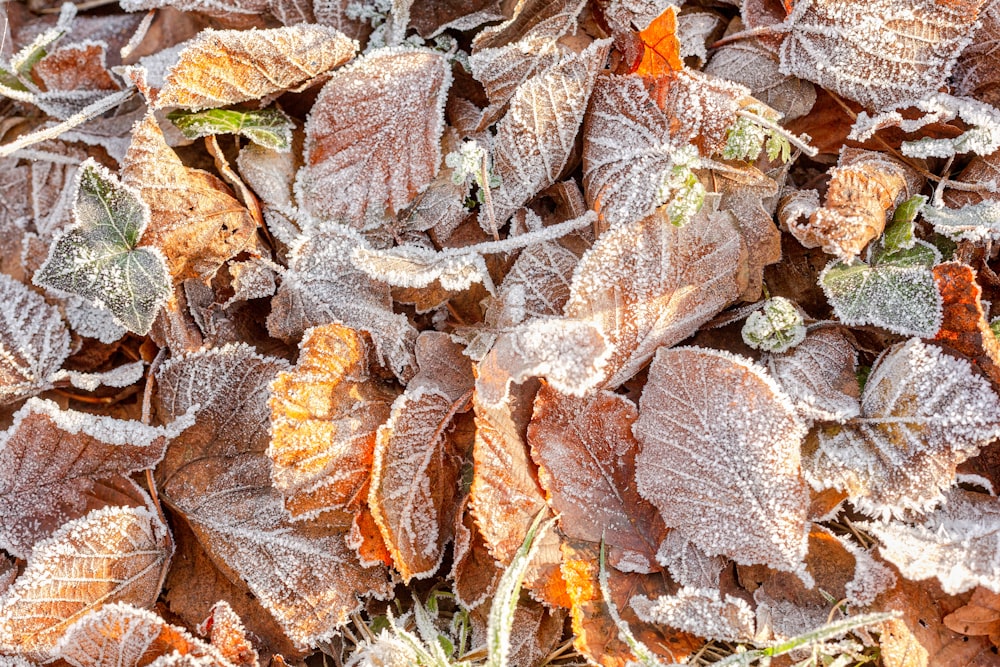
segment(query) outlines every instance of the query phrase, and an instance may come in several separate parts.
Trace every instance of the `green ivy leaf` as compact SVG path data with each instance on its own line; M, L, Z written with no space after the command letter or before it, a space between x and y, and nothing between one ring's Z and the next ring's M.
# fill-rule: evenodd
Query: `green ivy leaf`
M278 109L269 109L241 111L237 110L216 109L194 112L179 110L171 112L167 116L186 138L191 139L220 134L239 134L263 147L282 152L288 151L291 145L294 123L288 116Z
M171 283L165 259L160 251L151 247L136 247L150 219L149 207L141 200L136 190L123 184L110 172L92 159L87 159L78 171L74 210L74 224L53 242L47 260L33 277L36 285L79 295L108 309L120 325L140 335L148 334L157 313L169 295Z

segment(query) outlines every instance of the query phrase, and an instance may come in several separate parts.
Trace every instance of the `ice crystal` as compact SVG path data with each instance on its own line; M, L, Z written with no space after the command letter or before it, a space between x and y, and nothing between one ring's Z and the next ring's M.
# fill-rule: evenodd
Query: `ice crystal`
M671 627L713 640L743 642L751 640L755 633L754 612L743 599L727 595L723 598L717 589L682 587L675 595L662 597L652 600L644 596L633 597L630 603L640 618L647 622Z
M768 358L768 365L771 372L792 399L801 415L808 420L833 421L843 422L860 414L860 391L856 374L856 352L844 334L836 330L822 329L809 333L793 351L786 354L776 354Z
M53 377L69 354L69 334L56 308L47 304L42 297L4 273L0 278L0 302L3 306L0 310L0 401L10 402L38 393L51 386Z

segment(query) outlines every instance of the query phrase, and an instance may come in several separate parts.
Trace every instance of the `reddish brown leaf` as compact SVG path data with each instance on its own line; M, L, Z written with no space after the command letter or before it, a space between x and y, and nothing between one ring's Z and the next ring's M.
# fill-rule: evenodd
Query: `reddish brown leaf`
M942 298L943 310L942 325L934 340L947 346L965 355L993 381L995 385L1000 385L1000 346L987 321L981 301L981 290L972 267L958 262L948 262L937 265L933 269L936 283Z
M72 91L78 90L95 91L111 91L121 88L111 77L105 65L105 48L103 44L93 43L80 43L62 47L47 55L34 66L33 72L41 81L47 90Z
M655 19L644 29L638 33L644 48L641 59L634 73L639 76L653 78L664 76L683 69L684 65L680 55L680 44L677 37L677 7L670 5L660 16Z

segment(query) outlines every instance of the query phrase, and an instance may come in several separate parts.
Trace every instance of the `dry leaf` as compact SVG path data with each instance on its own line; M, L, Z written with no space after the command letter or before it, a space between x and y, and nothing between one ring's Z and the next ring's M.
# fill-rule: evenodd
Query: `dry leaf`
M123 162L122 179L124 184L136 188L150 209L151 219L141 241L141 245L158 247L166 256L171 275L178 281L188 278L209 279L225 261L235 256L250 244L255 234L256 224L249 212L230 194L221 180L206 172L186 167L166 143L154 116L149 114L133 128L132 142Z
M845 334L835 329L819 329L808 334L805 340L788 353L768 356L767 363L772 374L793 401L799 414L808 421L843 421L860 415L860 389L856 374L856 352Z
M635 374L652 356L658 347L676 344L690 335L739 296L746 285L745 256L733 215L728 212L708 213L703 211L681 229L671 224L661 212L635 223L614 228L602 235L581 260L574 273L570 299L566 306L566 316L596 323L614 348L606 367L603 386L613 389Z
M69 333L57 309L47 304L43 298L23 284L5 274L0 277L0 303L5 304L0 311L0 400L6 404L41 392L51 386L51 380L71 351Z
M467 495L458 505L454 531L453 562L450 576L453 581L453 590L458 600L470 610L476 609L494 594L503 571L492 557L471 513L467 511L469 497Z
M84 42L60 47L42 58L33 68L33 72L48 91L70 91L81 90L97 92L119 90L120 86L111 76L105 64L106 45L98 42Z
M645 28L639 31L639 37L643 46L641 59L637 67L632 73L638 76L656 79L661 76L669 76L674 72L681 70L684 66L680 53L681 46L677 36L677 10L676 6L671 5Z
M1000 61L998 61L998 45L1000 45L1000 3L996 0L987 0L981 6L978 29L973 33L973 40L962 52L957 61L954 73L958 94L970 96L997 107L1000 102L1000 75Z
M925 510L941 499L941 492L953 483L956 465L978 453L981 447L1000 435L1000 400L987 380L975 372L967 360L951 357L935 346L914 339L887 350L870 373L861 400L861 415L841 425L827 425L811 432L803 448L803 468L810 483L815 489L836 488L847 492L853 504L866 513L877 515L899 514L909 509Z
M219 107L260 98L301 85L350 60L357 51L357 43L336 29L320 25L302 24L296 26L262 30L204 30L180 52L177 63L172 66L156 99L154 108L180 107L195 110Z
M155 602L172 549L168 530L152 510L141 507L107 507L92 511L82 518L71 521L47 538L35 544L24 571L0 600L0 651L19 653L33 659L46 660L52 657L57 642L67 628L87 614L108 603L123 602L149 607Z
M334 73L319 95L306 124L305 165L298 173L295 187L300 204L315 216L363 229L382 224L387 215L392 216L406 208L431 182L438 170L441 159L440 142L444 127L443 107L451 81L450 65L445 55L431 50L388 48L372 52L349 66Z
M799 466L799 446L806 432L789 399L763 369L744 359L718 351L695 348L660 349L654 359L640 403L640 416L633 429L642 448L636 459L636 479L640 494L656 505L668 526L679 531L709 555L724 555L742 564L761 563L780 570L798 573L805 581L809 580L802 563L806 553L808 494Z
M683 587L674 595L662 596L652 600L645 596L638 596L629 601L639 618L649 623L667 626L713 640L744 642L753 639L755 632L754 615L748 604L740 598L727 595L723 599L718 590Z
M209 615L202 624L198 625L198 632L202 635L208 637L213 647L226 659L236 667L259 667L259 656L247 636L247 631L241 619L226 601L219 601L213 607Z
M295 368L278 374L272 385L271 412L272 435L267 454L271 460L273 485L283 498L286 508L293 519L314 517L324 512L338 512L326 522L344 525L343 513L349 517L361 510L367 500L377 429L389 416L392 393L368 376L368 355L364 337L357 331L335 324L309 329L302 340L298 362Z
M943 301L942 324L934 340L968 357L973 364L987 375L996 385L1000 384L1000 345L985 316L981 299L982 291L970 266L956 262L947 262L935 266L933 271L937 287Z
M968 604L945 616L943 620L945 626L954 631L969 636L976 636L987 635L995 647L1000 643L1000 594L988 590L980 587L974 591Z
M721 557L708 555L678 531L670 531L661 542L656 554L657 562L668 569L671 578L683 587L720 589L720 572L728 561Z
M705 73L732 81L746 86L754 97L782 114L786 121L804 116L809 113L817 98L815 87L811 82L780 72L778 54L767 47L762 41L747 40L742 42L726 45L716 50L704 69Z

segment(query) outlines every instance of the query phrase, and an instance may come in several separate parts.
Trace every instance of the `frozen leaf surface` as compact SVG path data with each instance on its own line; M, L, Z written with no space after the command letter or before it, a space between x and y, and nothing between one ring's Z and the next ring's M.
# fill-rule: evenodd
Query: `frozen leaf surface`
M744 642L753 638L755 632L754 613L743 599L727 595L723 598L718 590L682 587L676 595L660 597L654 600L641 596L632 599L631 604L641 619L648 622L665 625L710 639L725 641Z
M945 262L934 267L934 276L943 301L942 324L934 340L966 356L995 383L1000 382L1000 344L986 317L982 300L982 290L976 278L976 272L968 265L957 262Z
M797 309L794 303L783 297L775 297L765 301L760 310L755 310L747 319L741 331L742 338L746 344L755 349L760 349L775 353L784 352L804 341L806 331L801 314Z
M56 308L47 304L41 296L4 273L0 278L0 302L3 306L0 310L0 401L10 402L38 393L50 385L50 380L69 354L69 333Z
M239 616L226 601L220 600L213 605L208 616L197 628L198 633L209 638L213 647L217 649L222 656L238 667L259 667L259 655L247 635L247 629Z
M656 556L657 562L667 568L672 579L683 587L690 587L698 589L719 589L720 573L728 561L720 556L709 556L678 531L670 531L660 544Z
M214 108L256 99L300 85L351 59L357 51L357 43L334 28L311 24L263 30L204 30L180 52L178 61L170 70L155 103L156 108L179 107L195 110Z
M1000 401L987 380L974 371L968 361L950 356L937 347L912 339L887 351L869 376L862 397L862 416L849 420L846 424L825 426L811 433L803 449L803 469L814 488L835 488L846 491L854 504L867 513L878 515L900 514L909 509L925 510L941 498L941 492L953 483L956 466L1000 434Z
M108 507L92 511L82 518L67 523L50 537L36 544L22 574L0 600L0 650L22 654L33 659L44 660L52 657L56 643L69 626L106 603L123 602L148 607L156 601L162 575L171 554L170 538L167 529L151 510L133 507Z
M110 310L119 324L143 336L151 329L153 320L169 294L170 281L163 254L154 248L137 247L150 221L150 209L141 197L141 192L121 181L91 158L78 169L74 210L74 224L53 242L48 258L33 278L38 285L72 293L100 304Z
M704 211L681 229L671 224L661 212L637 222L612 229L601 236L580 261L573 276L571 295L565 309L567 316L591 321L598 325L614 349L606 367L603 385L609 388L617 387L644 366L659 346L677 344L741 295L746 282L744 249L732 214L727 212L709 214Z
M799 414L809 420L842 422L860 414L860 391L856 374L856 351L843 333L832 329L821 329L808 334L802 343L789 353L768 357L768 366L772 374L793 401Z
M272 385L271 411L272 435L267 453L272 462L272 483L282 496L292 518L305 518L332 511L354 515L366 503L377 429L388 418L393 395L376 381L369 379L367 347L362 333L343 326L332 324L308 330L301 344L299 360L295 368L278 374Z
M393 215L402 210L432 182L441 162L440 141L444 128L443 106L451 80L450 65L445 55L430 50L387 48L372 53L333 74L321 92L306 123L305 166L297 173L296 190L300 203L316 217L342 222L357 228L379 226L386 214Z
M191 139L220 134L238 134L265 148L280 151L290 151L294 122L279 109L269 108L260 110L237 110L215 109L197 112L174 111L167 116L187 139Z
M1000 56L997 51L1000 47L1000 3L995 0L988 0L983 4L980 14L979 28L974 34L974 39L960 55L954 71L958 92L963 95L968 95L994 106L1000 105Z
M705 72L746 86L754 97L784 115L786 121L806 115L816 102L816 88L811 82L780 72L778 54L765 46L761 41L747 40L721 47L712 56L705 68Z
M724 555L744 564L761 563L780 570L806 575L802 564L807 548L808 523L807 518L808 493L799 466L799 446L806 432L789 399L763 369L748 361L722 352L692 348L662 349L654 359L640 404L640 416L633 429L642 449L636 459L636 480L640 494L656 505L668 526L677 530L709 555Z

